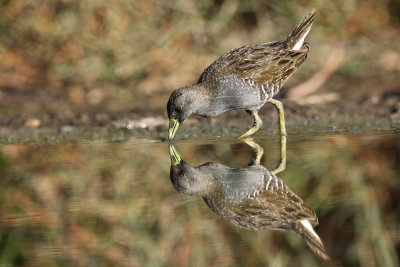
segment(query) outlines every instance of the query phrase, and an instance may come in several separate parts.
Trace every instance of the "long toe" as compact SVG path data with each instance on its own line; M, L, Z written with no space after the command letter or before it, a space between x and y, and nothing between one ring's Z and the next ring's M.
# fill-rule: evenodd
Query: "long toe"
M254 126L245 133L238 138L242 139L248 137L254 134L259 128L258 128Z

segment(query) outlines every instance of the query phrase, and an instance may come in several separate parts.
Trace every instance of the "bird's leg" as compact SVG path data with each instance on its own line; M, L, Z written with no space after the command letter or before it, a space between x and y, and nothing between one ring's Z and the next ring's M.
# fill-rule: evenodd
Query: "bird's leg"
M280 131L281 141L280 139L281 155L280 161L278 165L272 172L272 173L276 174L286 169L286 137L287 135L285 125L284 110L282 102L274 99L271 99L267 102L269 102L275 106L278 111L279 115Z
M251 128L245 133L238 138L245 138L255 133L262 125L262 121L258 114L258 111L251 111L251 114L254 118L254 122L252 128Z
M278 111L279 115L280 129L280 135L287 135L285 125L284 110L282 102L274 99L271 99L267 101L269 102L275 106Z
M281 150L281 154L280 161L278 165L272 172L272 173L276 175L276 174L285 170L286 166L286 135L281 135L280 146Z
M245 143L255 150L256 154L256 159L253 161L254 165L259 165L264 152L263 148L255 142L250 138L245 138L243 139L242 139Z

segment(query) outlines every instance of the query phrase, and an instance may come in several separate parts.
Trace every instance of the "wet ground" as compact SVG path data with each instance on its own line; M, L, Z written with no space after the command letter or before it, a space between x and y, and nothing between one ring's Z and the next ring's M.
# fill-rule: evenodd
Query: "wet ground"
M145 111L130 110L114 112L97 109L81 109L71 109L67 112L47 112L36 114L21 113L10 115L6 114L0 118L0 142L4 144L11 143L42 142L54 142L64 140L70 140L108 138L115 140L124 140L132 136L159 140L163 140L167 137L168 121L165 110L161 109ZM320 104L302 105L291 100L283 99L288 134L307 134L344 133L351 134L394 132L400 128L400 95L393 93L376 98L372 97L362 100L356 105L350 101L338 101ZM230 111L212 119L205 119L192 116L183 123L177 134L177 138L187 139L225 137L230 138L237 137L252 125L252 118L243 111ZM264 123L258 134L262 136L278 134L278 117L274 106L266 104L260 111L260 116Z
M33 90L24 90L12 88L0 88L0 143L55 142L65 140L71 140L108 138L114 140L125 140L132 137L162 140L166 138L168 123L165 105L172 90L127 97L120 93L114 95L112 90L102 89L75 92L75 88L65 88L65 90L52 90L48 88ZM400 128L400 87L397 75L388 75L384 81L376 77L369 80L348 77L344 85L342 76L334 76L321 88L313 94L291 99L287 94L293 91L291 87L284 87L275 98L281 100L284 105L288 134L353 134L380 133L396 131ZM193 116L189 117L179 129L177 137L182 139L214 138L218 137L233 138L243 133L253 123L251 118L243 110L227 112L211 120ZM260 136L277 134L278 126L277 112L272 105L266 104L260 111L260 116L265 123L259 133Z
M39 144L3 145L0 152L0 264L6 266L16 265L31 266L202 266L293 266L293 262L300 266L398 266L400 249L399 236L399 206L400 184L398 177L400 162L400 136L394 132L387 134L361 135L335 134L312 135L296 134L287 137L287 168L276 176L314 212L320 221L315 230L333 261L326 263L313 253L299 235L292 231L250 230L239 227L211 210L199 195L179 193L170 177L170 159L168 142L130 137L114 142L109 139L101 139L90 141L59 141L54 144L45 143ZM243 170L256 159L256 150L242 141L232 138L209 140L200 138L196 140L177 140L175 150L187 164L194 167L210 162L223 168ZM274 170L281 158L279 136L262 136L252 140L265 151L259 164L268 171Z

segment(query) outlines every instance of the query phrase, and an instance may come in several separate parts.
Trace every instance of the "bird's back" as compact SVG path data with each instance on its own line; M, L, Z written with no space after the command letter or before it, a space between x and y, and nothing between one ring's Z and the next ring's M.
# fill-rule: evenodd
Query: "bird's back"
M199 84L202 84L211 91L218 91L221 86L221 82L227 77L231 77L237 80L237 87L232 87L231 90L238 92L242 89L248 90L243 84L246 84L260 95L259 101L264 103L278 93L280 89L285 82L306 59L309 48L309 43L304 43L304 39L310 30L316 10L312 9L305 17L288 37L280 41L260 44L247 45L230 51L218 59L207 68L203 72L198 81Z

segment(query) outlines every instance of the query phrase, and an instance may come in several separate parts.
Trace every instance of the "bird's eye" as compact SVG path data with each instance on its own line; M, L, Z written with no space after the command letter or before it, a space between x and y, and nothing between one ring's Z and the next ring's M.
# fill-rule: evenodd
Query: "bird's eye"
M180 112L182 110L181 106L177 106L176 109L177 112Z

